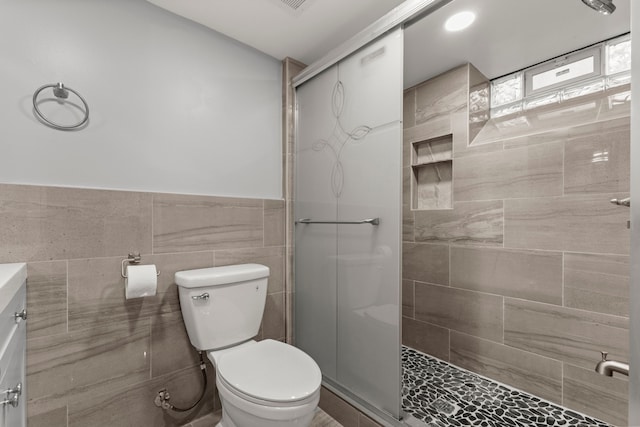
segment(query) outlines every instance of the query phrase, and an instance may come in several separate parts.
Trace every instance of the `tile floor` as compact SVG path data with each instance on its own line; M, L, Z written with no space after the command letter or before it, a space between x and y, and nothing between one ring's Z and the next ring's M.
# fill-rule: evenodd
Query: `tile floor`
M492 381L410 348L403 346L402 352L403 374L403 408L406 413L419 420L429 427L465 426L469 425L487 427L547 427L564 426L587 427L610 427L609 424L563 408L536 397Z

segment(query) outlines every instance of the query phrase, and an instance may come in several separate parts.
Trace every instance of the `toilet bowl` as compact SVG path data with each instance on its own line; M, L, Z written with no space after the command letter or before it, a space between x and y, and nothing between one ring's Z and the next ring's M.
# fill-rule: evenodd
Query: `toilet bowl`
M183 319L192 345L197 349L206 353L216 369L216 381L223 412L219 427L309 427L320 398L321 372L315 361L304 352L288 344L268 339L258 342L251 339L257 335L264 309L269 271L268 267L256 264L238 265L177 272L174 278L178 286Z
M295 347L273 340L265 340L260 342L250 341L237 348L227 349L217 352L208 352L208 356L216 368L216 382L223 409L223 419L218 427L274 427L278 426L305 427L310 424L319 401L320 393L321 374L313 359Z

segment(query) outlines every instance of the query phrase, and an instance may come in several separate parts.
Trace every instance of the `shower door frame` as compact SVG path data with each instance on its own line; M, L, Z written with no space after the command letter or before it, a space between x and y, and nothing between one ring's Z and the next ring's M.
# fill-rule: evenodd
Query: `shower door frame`
M298 147L299 116L297 106L297 88L303 84L369 44L383 37L395 29L403 29L454 0L407 0L349 40L331 51L321 59L305 68L302 72L293 78L291 83L293 87L293 123L294 127L293 138L293 146ZM401 409L401 418L397 420L379 408L374 406L335 381L323 375L323 386L382 425L395 427L403 426ZM295 311L293 307L288 311L293 318L291 336L295 338ZM291 266L293 281L292 290L295 294L295 269L294 262ZM400 361L398 368L400 372L400 384L398 384L398 393L401 394L402 369ZM400 339L398 346L398 353L401 349L401 322L398 323L398 332ZM292 201L295 202L294 189L289 187L288 192ZM291 241L295 242L295 227L290 225L286 228L293 231L294 235ZM401 225L398 230L398 239L401 239ZM401 277L398 277L398 285L400 289ZM293 218L289 218L289 223L296 220ZM291 174L294 170L287 167ZM400 250L400 266L402 255Z

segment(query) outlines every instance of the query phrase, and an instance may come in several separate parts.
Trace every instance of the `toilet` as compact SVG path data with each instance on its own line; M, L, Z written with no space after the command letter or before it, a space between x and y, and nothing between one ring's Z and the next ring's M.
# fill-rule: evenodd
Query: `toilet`
M191 344L197 349L206 353L216 369L216 383L223 409L222 418L217 427L309 427L320 398L321 372L315 361L304 352L288 344L268 339L258 342L252 339L257 335L262 320L266 299L269 268L258 263L181 271L175 274L184 322Z

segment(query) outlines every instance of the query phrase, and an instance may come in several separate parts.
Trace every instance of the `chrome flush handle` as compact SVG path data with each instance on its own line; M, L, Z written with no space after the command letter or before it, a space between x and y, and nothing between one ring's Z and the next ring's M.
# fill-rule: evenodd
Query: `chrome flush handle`
M194 300L202 300L206 301L209 300L210 296L207 292L204 293L200 295L192 296L191 298Z

